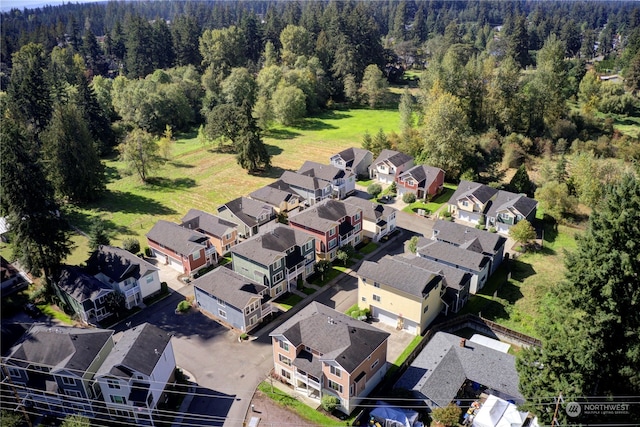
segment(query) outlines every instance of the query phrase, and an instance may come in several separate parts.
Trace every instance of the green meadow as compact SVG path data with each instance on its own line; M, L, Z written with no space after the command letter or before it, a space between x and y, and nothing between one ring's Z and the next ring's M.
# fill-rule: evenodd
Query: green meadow
M145 247L145 235L158 219L178 222L192 207L213 213L222 204L240 196L245 195L275 180L286 170L296 170L307 160L328 164L331 155L351 146L360 147L365 133L375 134L381 129L386 133L399 130L399 114L397 110L346 109L329 111L318 116L306 119L294 127L276 126L263 134L264 141L272 155L272 169L263 175L251 175L237 165L233 154L214 144L202 144L197 140L197 131L177 136L170 160L153 172L149 184L142 184L137 176L127 174L123 163L115 156L104 160L108 178L107 191L98 202L81 208L70 207L66 210L72 224L84 233L88 232L93 218L101 218L110 230L112 244L119 245L125 237L137 237ZM77 234L72 237L77 248L66 262L81 263L87 256L86 237Z

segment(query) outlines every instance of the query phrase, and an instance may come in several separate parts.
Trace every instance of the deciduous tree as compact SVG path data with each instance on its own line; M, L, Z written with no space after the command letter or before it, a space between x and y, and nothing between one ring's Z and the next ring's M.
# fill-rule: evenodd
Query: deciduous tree
M388 85L387 81L382 72L376 64L369 64L365 70L363 79L361 84L360 91L372 109L384 103L387 92Z
M137 173L142 182L146 183L152 170L161 164L161 160L158 154L159 147L153 135L141 129L137 128L129 133L118 147L120 153L120 157L126 164L129 171Z
M530 242L536 238L536 234L535 230L529 221L524 219L513 225L509 230L509 236L519 243L525 248Z

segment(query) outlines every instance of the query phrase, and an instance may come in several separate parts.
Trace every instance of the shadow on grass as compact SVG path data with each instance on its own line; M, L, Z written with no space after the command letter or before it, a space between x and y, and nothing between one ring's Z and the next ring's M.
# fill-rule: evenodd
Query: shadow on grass
M143 196L127 192L115 191L107 192L100 205L93 206L100 210L110 212L116 212L140 214L161 215L167 215L176 214L176 211L164 205L153 199Z
M118 170L114 167L106 166L104 172L105 177L107 183L112 182L116 180L121 179L121 175Z
M272 156L276 156L282 153L283 151L284 150L280 147L275 145L265 144L265 146L267 149L268 153Z
M72 208L65 208L64 214L72 228L76 228L83 233L89 233L89 232L94 221L99 217L109 235L116 234L123 235L130 234L130 229L125 226L117 224L111 220L102 218L100 215L94 216L79 210Z
M295 128L300 129L306 131L314 130L318 130L337 129L337 126L326 123L319 119L311 118L306 118L296 123Z
M521 293L520 287L511 282L507 282L499 288L498 293L498 297L507 300L511 305L525 296Z
M292 139L296 137L301 135L300 133L285 129L268 129L263 132L262 135L267 138L270 138L278 140L283 140Z
M348 118L352 117L352 115L336 110L328 110L324 112L313 117L316 118L325 120L327 119L336 120Z
M163 177L152 177L147 180L148 185L147 188L152 191L163 190L177 190L191 188L196 185L196 181L191 178L181 178L171 179Z
M512 274L512 279L521 282L533 275L537 273L532 266L533 265L517 260L511 260L510 263Z
M267 172L266 170L262 176L275 179L279 179L285 171L291 171L293 170L286 169L279 167L277 167L271 166Z
M194 168L194 165L184 163L175 161L173 161L167 162L174 167L179 168L186 168L191 169L189 168Z
M506 309L504 305L498 301L492 300L486 300L487 302L485 305L479 308L479 312L481 316L487 319L494 321L498 319L505 319L509 318L509 314Z

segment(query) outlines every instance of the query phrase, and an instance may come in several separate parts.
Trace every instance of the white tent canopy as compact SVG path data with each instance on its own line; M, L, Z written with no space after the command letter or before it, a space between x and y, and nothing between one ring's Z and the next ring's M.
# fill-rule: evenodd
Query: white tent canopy
M491 394L477 413L473 421L473 427L523 427L529 413L518 411L517 406Z

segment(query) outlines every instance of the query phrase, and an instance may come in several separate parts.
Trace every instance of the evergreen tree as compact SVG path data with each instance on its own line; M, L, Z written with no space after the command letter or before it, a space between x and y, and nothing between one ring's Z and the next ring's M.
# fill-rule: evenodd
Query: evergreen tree
M520 389L527 400L528 407L534 410L544 424L549 423L554 412L555 402L550 397L562 392L565 402L578 401L605 402L594 397L634 396L640 394L640 312L638 306L640 299L640 227L640 183L635 176L626 175L620 181L606 187L601 202L591 215L585 235L577 238L577 248L566 256L566 279L553 288L542 307L544 312L538 329L543 347L524 349L518 356L516 367L520 375ZM586 416L571 421L589 424L598 421L621 422L640 418L639 408L629 405L630 412L621 416L607 415L605 419ZM565 410L558 411L560 425L566 421Z
M82 43L81 52L85 61L86 67L92 76L101 75L106 75L107 69L107 65L104 58L104 55L99 45L95 35L90 29L86 29L82 39Z
M193 65L199 67L201 64L202 58L199 51L199 45L200 29L197 21L195 17L187 15L182 15L177 17L172 24L171 31L176 65L180 66Z
M241 134L236 143L236 158L239 165L250 173L254 173L260 170L264 170L269 168L271 164L271 157L260 135L259 130L255 124L252 124L251 128Z
M108 234L106 224L101 220L96 218L92 223L89 232L89 244L90 252L96 251L101 245L110 245L110 238Z
M154 69L164 69L173 66L175 59L175 54L174 50L171 30L164 19L156 19L151 28L151 44L152 64Z
M128 77L134 79L146 76L154 71L152 35L152 29L149 23L137 14L129 17L125 24L124 45L126 49L124 59L125 69Z
M413 127L413 107L414 103L413 98L411 94L408 89L405 89L402 94L399 105L400 119L400 126L403 133L407 131Z
M81 113L75 105L71 104L65 105L59 103L54 110L53 115L48 127L41 135L45 169L57 195L75 202L83 203L97 199L105 188L104 167L99 158L97 150L86 123Z
M13 255L27 271L39 276L42 272L47 279L57 270L63 260L70 252L70 241L68 235L66 222L60 215L58 206L55 202L52 189L44 174L41 165L29 150L30 144L25 132L12 117L5 116L0 131L0 211L6 218L11 231Z
M526 169L526 167L523 163L518 169L512 178L509 184L510 191L517 193L522 193L528 196L532 196L534 190L532 181L530 179Z

